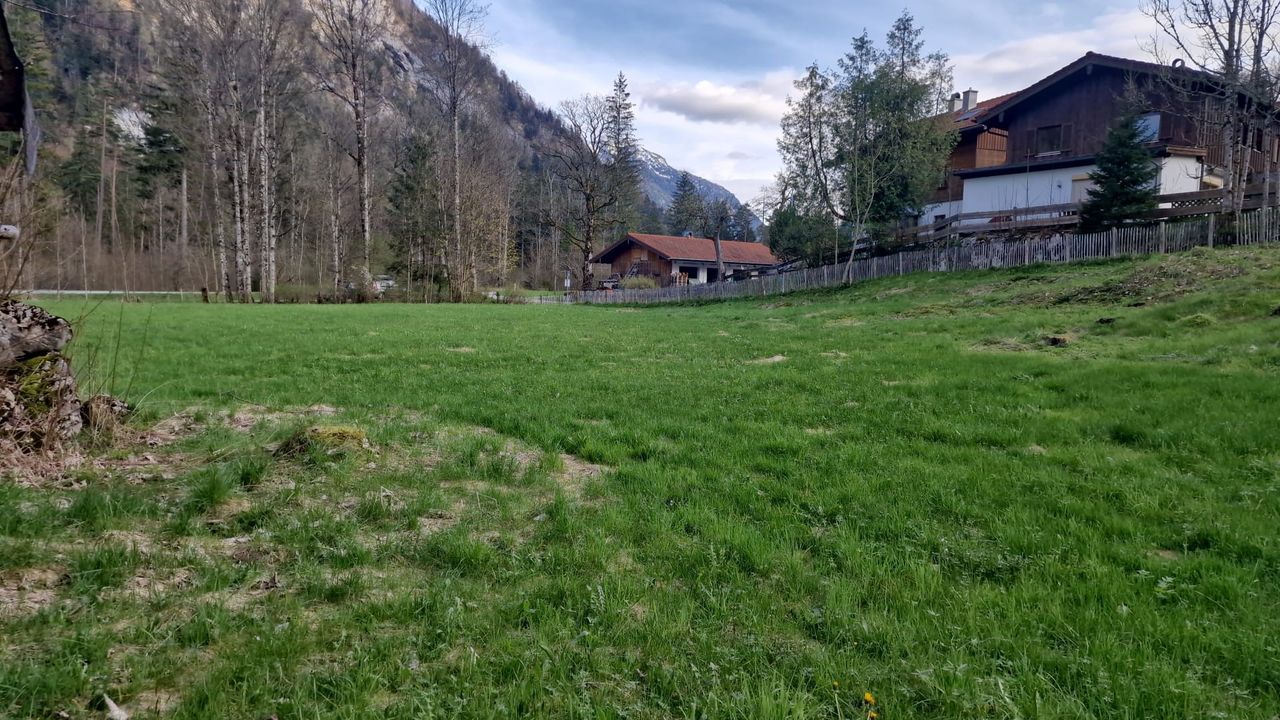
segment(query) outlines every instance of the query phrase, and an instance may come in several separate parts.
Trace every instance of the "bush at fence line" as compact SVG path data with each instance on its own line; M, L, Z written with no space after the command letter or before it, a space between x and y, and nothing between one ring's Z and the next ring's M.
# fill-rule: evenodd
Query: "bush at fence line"
M641 290L658 289L658 284L654 278L644 276L637 276L622 280L620 284L621 288L627 290Z

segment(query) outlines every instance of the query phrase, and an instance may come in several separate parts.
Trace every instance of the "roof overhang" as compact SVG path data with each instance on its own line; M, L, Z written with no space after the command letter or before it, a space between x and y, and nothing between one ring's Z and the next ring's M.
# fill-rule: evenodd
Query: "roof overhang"
M977 124L1002 123L1005 112L1029 100L1062 81L1080 72L1091 73L1096 66L1144 75L1167 74L1171 76L1175 75L1182 81L1209 83L1213 82L1213 76L1204 72L1183 67L1168 66L1091 52L1039 81L1023 91L992 107L972 120Z
M954 171L955 175L965 179L1017 174L1024 174L1038 171L1060 169L1094 164L1096 155L1079 155L1025 163L994 166L961 170Z

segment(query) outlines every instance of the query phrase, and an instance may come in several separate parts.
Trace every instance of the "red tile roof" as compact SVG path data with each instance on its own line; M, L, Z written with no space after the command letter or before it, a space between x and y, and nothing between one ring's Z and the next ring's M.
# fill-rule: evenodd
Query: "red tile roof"
M594 257L593 262L609 262L606 258L631 241L646 247L665 259L701 262L716 262L714 240L704 238L667 236L631 233L623 240ZM724 262L731 264L759 265L772 266L779 262L767 246L758 243L721 240L722 253Z

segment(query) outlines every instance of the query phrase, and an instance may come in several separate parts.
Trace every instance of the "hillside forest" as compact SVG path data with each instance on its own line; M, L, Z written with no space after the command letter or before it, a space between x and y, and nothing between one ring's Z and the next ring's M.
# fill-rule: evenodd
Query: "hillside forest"
M485 8L469 0L282 0L30 0L4 6L14 43L27 66L29 91L43 130L37 171L23 195L24 254L10 262L4 282L24 288L208 292L232 302L346 300L367 297L374 275L393 274L405 299L462 301L500 287L561 288L567 275L576 287L593 283L588 257L629 231L693 233L756 240L754 214L730 196L710 197L684 174L672 198L653 198L641 189L654 155L643 148L634 128L634 108L625 76L601 79L607 94L583 96L552 111L540 105L492 63L485 51ZM19 140L9 139L4 149L17 158Z

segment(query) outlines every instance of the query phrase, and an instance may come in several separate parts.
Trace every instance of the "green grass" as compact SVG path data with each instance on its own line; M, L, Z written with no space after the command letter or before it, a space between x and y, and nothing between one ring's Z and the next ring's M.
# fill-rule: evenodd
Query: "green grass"
M102 307L89 318L76 352L98 361L80 373L107 379L110 357L151 420L195 407L193 433L154 453L174 471L143 479L109 467L93 471L87 486L0 487L0 586L45 588L34 607L0 616L0 715L102 717L93 702L103 691L141 717L170 717L391 718L455 717L750 718L1020 718L1274 718L1280 715L1280 423L1280 251L1224 250L1142 261L896 278L830 292L690 307L372 306L205 307L192 305ZM370 435L367 452L277 454L277 446L307 424L356 425ZM240 431L218 417L251 403L270 408ZM140 363L135 339L113 354L116 327L148 340ZM319 403L340 409L336 418L298 412ZM607 468L573 480L584 462ZM49 305L77 317L80 304Z

